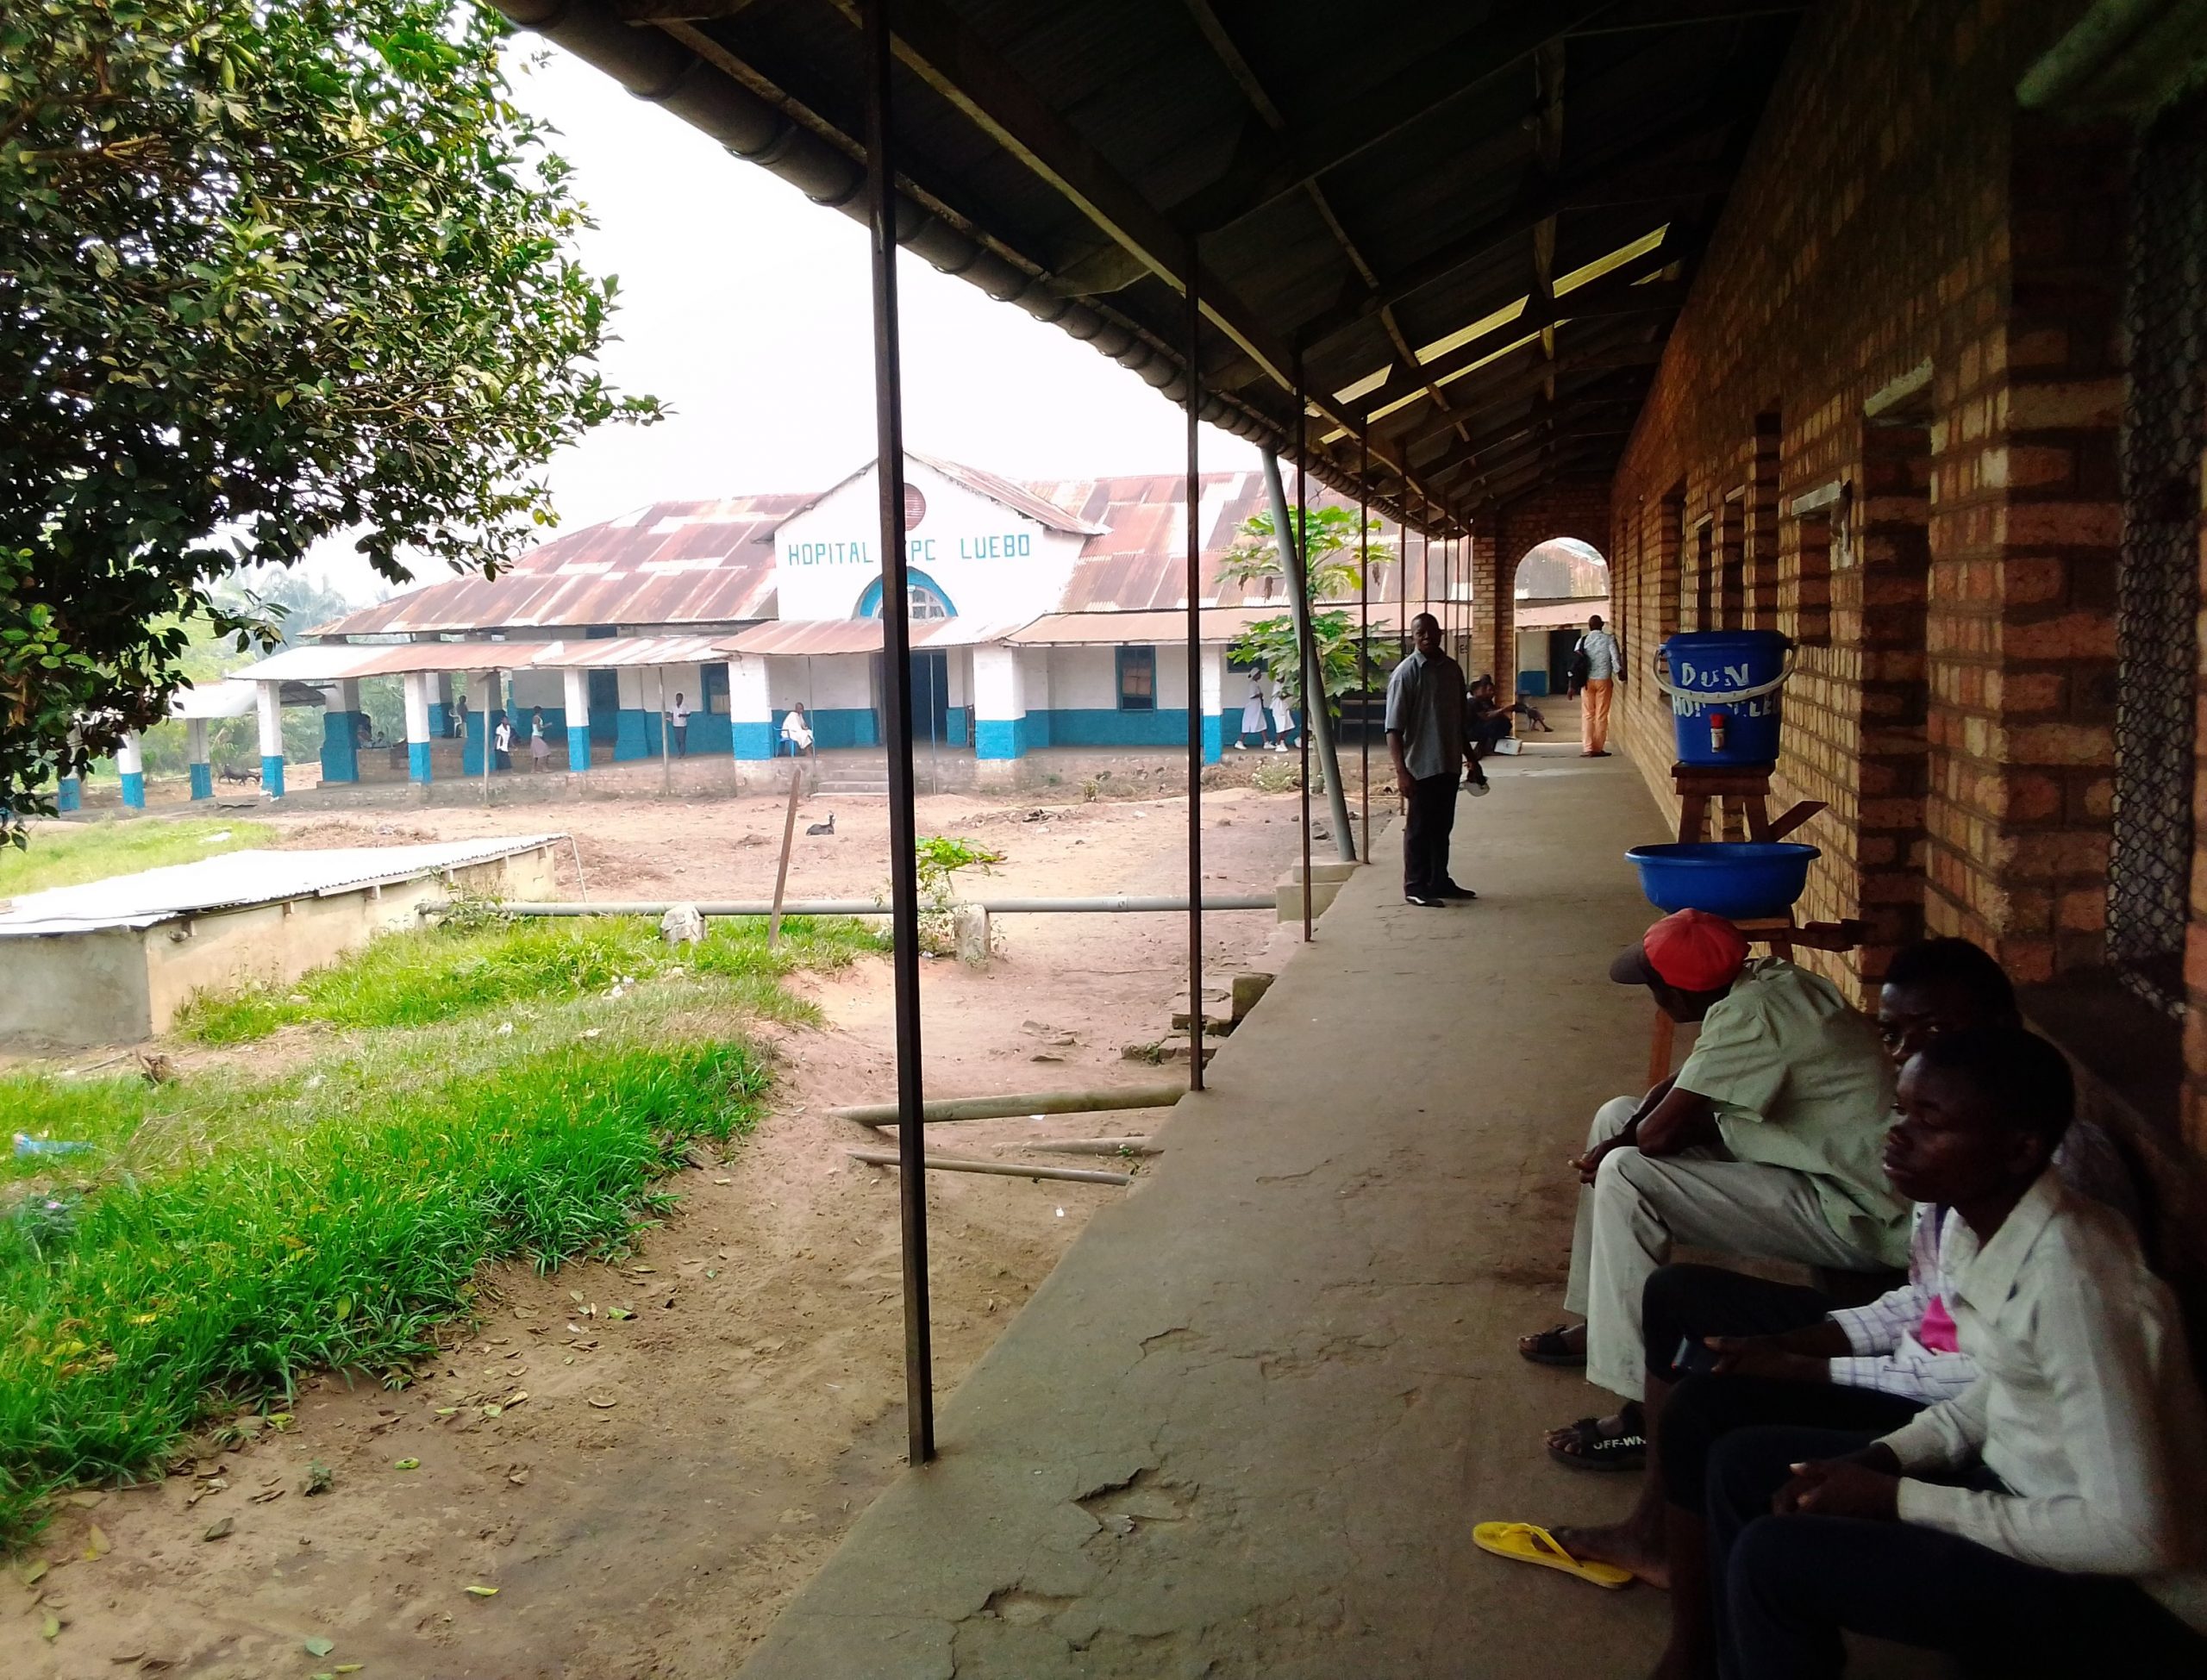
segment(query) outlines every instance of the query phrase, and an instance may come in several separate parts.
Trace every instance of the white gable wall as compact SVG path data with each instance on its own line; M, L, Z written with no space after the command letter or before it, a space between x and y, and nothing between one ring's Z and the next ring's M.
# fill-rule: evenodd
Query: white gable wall
M988 497L977 494L916 462L908 474L927 503L923 518L908 534L909 565L935 581L961 618L1019 621L1058 609L1085 539L1054 529ZM878 578L878 498L872 467L782 525L775 537L779 614L784 620L853 619L869 585Z

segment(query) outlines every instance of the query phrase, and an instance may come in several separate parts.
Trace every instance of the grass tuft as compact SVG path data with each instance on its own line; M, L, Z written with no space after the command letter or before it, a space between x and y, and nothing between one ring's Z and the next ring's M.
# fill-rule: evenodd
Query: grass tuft
M384 1371L394 1380L435 1347L436 1326L468 1305L475 1269L501 1257L526 1256L538 1266L620 1248L668 1198L653 1188L694 1139L725 1141L752 1126L768 1074L742 1045L553 1040L541 1033L495 1046L447 1034L266 1085L165 1086L133 1102L99 1084L11 1079L7 1099L34 1103L56 1131L105 1132L109 1144L164 1132L171 1145L72 1190L39 1190L0 1203L0 1546L28 1538L54 1490L85 1480L131 1477L152 1471L211 1407L288 1393L301 1371L330 1366Z
M839 969L860 952L883 949L882 936L850 918L787 918L779 950L768 952L764 918L716 920L701 945L678 950L663 943L653 923L641 917L516 919L485 927L432 927L384 937L337 963L311 971L294 983L263 984L193 997L178 1017L176 1030L203 1043L233 1044L263 1039L285 1025L315 1021L345 1029L421 1027L519 1002L568 1000L680 971L734 980L736 1000L754 1012L786 1021L810 1021L816 1012L779 984L798 969Z
M272 832L267 824L252 821L223 822L209 820L160 821L142 818L66 823L41 822L28 826L25 848L0 844L0 899L184 863L268 842Z

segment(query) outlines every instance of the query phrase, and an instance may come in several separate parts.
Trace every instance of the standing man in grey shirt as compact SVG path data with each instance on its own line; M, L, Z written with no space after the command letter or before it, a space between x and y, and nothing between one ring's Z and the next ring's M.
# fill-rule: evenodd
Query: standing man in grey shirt
M1449 875L1449 851L1460 771L1465 765L1478 768L1471 757L1466 726L1466 680L1460 666L1442 651L1441 627L1433 615L1421 613L1412 621L1414 651L1399 664L1390 678L1385 706L1385 732L1397 786L1405 798L1404 892L1406 902L1423 908L1441 908L1448 899L1472 900L1477 893L1456 884Z

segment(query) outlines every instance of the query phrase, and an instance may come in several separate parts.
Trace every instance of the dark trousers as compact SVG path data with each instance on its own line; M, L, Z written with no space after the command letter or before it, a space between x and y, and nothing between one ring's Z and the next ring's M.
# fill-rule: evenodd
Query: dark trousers
M671 730L671 738L673 757L686 757L686 724L672 727Z
M1408 807L1404 832L1404 891L1410 896L1435 896L1449 883L1449 846L1457 807L1458 781L1454 765L1446 774L1411 780L1404 791Z
M2207 1672L2207 1642L2129 1578L2066 1573L2024 1564L1978 1544L1919 1525L1809 1515L1772 1516L1771 1501L1797 1461L1848 1454L1872 1438L1860 1433L1769 1427L1740 1431L1722 1442L1710 1459L1708 1485L1711 1562L1726 1680L1817 1680L1843 1673L1842 1630L1947 1653L1962 1660L1967 1673L2013 1680L2113 1672L2128 1680L2175 1680Z
M1658 1268L1643 1285L1642 1321L1647 1371L1665 1383L1680 1380L1673 1362L1683 1341L1697 1346L1704 1337L1779 1334L1815 1325L1836 1304L1822 1291L1802 1286L1782 1284L1719 1266L1675 1264Z

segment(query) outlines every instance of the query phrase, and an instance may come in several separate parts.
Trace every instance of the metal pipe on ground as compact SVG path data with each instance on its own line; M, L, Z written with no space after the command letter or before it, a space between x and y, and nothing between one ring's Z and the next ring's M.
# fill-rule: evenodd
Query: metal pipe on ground
M924 1156L920 1162L926 1171L946 1171L1043 1180L1123 1186L1132 1183L1132 1175L1097 1170L1057 1167ZM905 1165L898 1153L885 1150L852 1149L846 1152L852 1159L872 1165L902 1166Z
M659 916L682 902L706 917L771 916L777 908L771 900L750 901L566 901L510 902L501 906L504 914L515 916L565 917L613 915ZM991 914L1181 913L1188 909L1188 899L1179 896L1106 896L1091 897L991 899L969 902ZM891 916L892 909L872 900L786 900L778 906L782 915ZM1277 900L1272 895L1223 895L1203 899L1205 911L1274 910ZM420 914L433 915L442 907L426 904Z
M943 1099L928 1102L921 1108L923 1124L1171 1107L1185 1094L1185 1088L1177 1084ZM836 1107L827 1111L830 1118L876 1126L901 1124L901 1109L897 1103Z
M1145 1157L1161 1155L1164 1148L1145 1134L1116 1138L1024 1141L996 1146L999 1152L1014 1150L1032 1152L1085 1154L1111 1156L1122 1155Z

